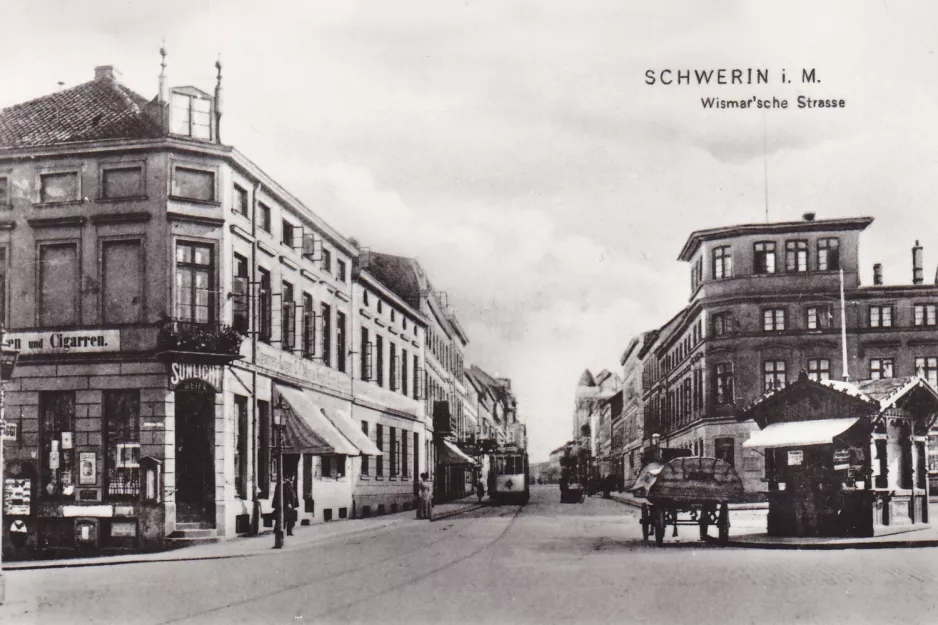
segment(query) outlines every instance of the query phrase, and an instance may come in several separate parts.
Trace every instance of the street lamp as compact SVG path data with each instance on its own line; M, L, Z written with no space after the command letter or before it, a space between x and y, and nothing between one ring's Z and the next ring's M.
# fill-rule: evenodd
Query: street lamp
M275 432L275 450L277 454L277 484L275 494L277 501L275 536L275 543L274 548L279 549L283 547L284 543L284 507L283 484L283 413L286 408L281 395L273 408L273 423Z
M4 488L4 466L3 443L7 435L7 424L5 420L4 401L4 383L11 380L18 356L20 352L6 345L4 325L0 322L0 488ZM5 581L2 568L2 549L0 549L0 606L5 602ZM0 505L0 536L2 536L3 518L3 507Z

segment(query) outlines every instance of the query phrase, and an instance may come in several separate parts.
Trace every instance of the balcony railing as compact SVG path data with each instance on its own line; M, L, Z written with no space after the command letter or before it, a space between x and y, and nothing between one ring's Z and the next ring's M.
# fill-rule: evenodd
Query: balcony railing
M174 319L168 319L160 324L160 328L158 336L158 349L163 352L182 352L196 354L219 356L229 359L237 359L240 355L240 348L243 337L233 326L217 323L203 323Z

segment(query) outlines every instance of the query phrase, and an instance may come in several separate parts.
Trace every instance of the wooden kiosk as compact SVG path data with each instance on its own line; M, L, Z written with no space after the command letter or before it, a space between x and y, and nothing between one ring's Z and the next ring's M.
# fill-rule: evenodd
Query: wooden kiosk
M928 483L926 467L926 443L928 431L938 416L938 390L920 377L862 381L855 384L830 380L810 381L803 370L797 381L781 389L769 391L745 409L739 420L753 419L760 427L743 446L764 450L769 505L768 532L771 536L867 537L888 531L889 526L928 523Z

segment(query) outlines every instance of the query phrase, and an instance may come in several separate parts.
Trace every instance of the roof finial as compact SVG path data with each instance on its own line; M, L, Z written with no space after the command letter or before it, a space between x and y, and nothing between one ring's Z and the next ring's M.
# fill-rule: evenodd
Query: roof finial
M161 70L159 76L159 90L158 97L160 102L163 103L167 102L168 96L166 81L166 61L167 53L165 43L165 38L164 38L159 51L161 56Z
M216 142L221 143L220 132L220 121L222 114L222 72L221 53L219 52L215 65L217 72L217 79L215 91L215 100L214 104L216 132L215 131Z

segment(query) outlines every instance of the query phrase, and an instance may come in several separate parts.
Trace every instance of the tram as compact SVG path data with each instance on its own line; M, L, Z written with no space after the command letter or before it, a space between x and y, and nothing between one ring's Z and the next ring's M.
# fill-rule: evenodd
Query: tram
M506 503L515 503L526 504L530 498L529 484L530 480L528 456L525 450L506 448L493 452L490 456L490 468L488 476L488 489L490 501L497 504Z

